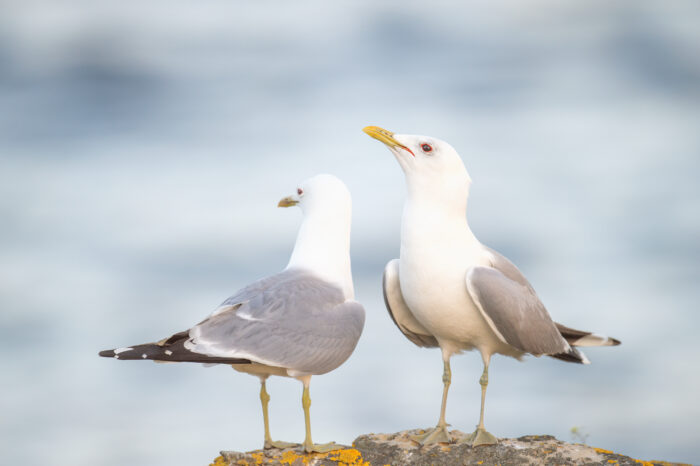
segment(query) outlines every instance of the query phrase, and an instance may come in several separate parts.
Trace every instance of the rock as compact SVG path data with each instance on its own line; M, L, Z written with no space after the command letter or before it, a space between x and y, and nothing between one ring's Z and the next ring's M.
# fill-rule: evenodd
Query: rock
M421 466L498 465L502 466L539 465L598 465L602 464L624 466L628 465L643 466L679 465L660 461L641 461L606 450L585 445L562 442L550 435L533 435L512 439L500 439L497 445L473 447L458 442L467 436L458 430L450 431L455 443L421 446L408 436L424 432L417 429L390 434L369 434L358 437L351 447L343 446L329 453L306 454L299 448L260 450L245 453L225 451L210 466L256 465L333 466L339 465L356 466L412 465Z

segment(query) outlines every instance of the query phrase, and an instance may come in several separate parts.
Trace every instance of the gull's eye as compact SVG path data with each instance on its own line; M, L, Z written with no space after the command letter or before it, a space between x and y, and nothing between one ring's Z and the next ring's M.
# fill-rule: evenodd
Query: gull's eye
M297 189L297 193L300 197L303 193L303 190L300 188Z
M429 153L433 151L433 147L429 144L425 143L421 145L421 149L426 153Z

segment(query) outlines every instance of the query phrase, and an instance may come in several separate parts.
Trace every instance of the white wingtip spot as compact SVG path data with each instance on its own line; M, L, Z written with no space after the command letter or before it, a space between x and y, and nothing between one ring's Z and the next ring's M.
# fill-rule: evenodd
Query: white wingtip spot
M145 359L147 358L147 354L143 353L145 354L142 354L142 358Z
M582 362L584 365L588 365L592 363L590 361L583 352L579 352L582 358Z
M172 351L168 350L165 350L165 354L169 356L173 354Z
M115 359L119 359L119 357L116 353L114 356Z
M114 354L117 355L121 353L126 351L130 351L134 349L130 347L125 347L123 348L119 348L115 350L114 349Z
M598 346L609 346L613 345L613 341L606 336L601 334L591 333L591 334L584 336L573 342L573 346L583 347Z

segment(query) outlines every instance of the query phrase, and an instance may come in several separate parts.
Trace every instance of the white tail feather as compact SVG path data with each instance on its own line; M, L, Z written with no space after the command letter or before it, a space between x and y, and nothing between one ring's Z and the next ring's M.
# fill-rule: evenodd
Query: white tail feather
M591 333L571 342L571 346L580 347L607 346L612 346L616 344L614 340L604 335L597 334Z

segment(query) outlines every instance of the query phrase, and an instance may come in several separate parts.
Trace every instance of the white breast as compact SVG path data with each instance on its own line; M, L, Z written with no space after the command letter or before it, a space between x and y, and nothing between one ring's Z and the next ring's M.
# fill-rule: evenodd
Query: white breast
M417 213L407 208L404 212L399 270L401 291L407 304L418 321L442 343L450 343L460 349L491 348L501 345L468 294L465 281L466 271L470 266L489 265L482 245L477 241L467 226L466 221L449 224L438 218L426 219L425 212Z

